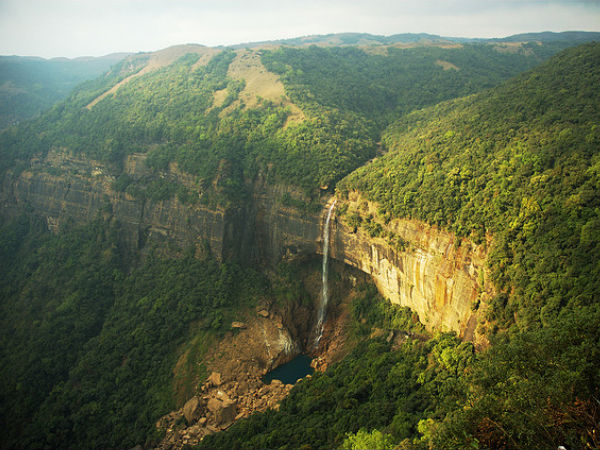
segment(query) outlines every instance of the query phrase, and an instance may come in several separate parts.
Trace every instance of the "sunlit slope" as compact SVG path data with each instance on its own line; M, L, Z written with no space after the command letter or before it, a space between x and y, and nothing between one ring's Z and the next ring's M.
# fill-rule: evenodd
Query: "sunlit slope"
M223 204L240 201L243 197L245 183L262 172L303 188L312 196L322 188L332 188L338 180L376 155L381 130L394 117L440 101L479 91L533 66L554 52L554 47L537 44L516 44L509 52L495 44L454 44L448 48L424 46L407 49L388 47L281 48L272 50L237 50L217 49L194 45L177 46L153 53L133 55L115 66L104 76L80 86L69 99L38 119L8 131L0 139L1 165L5 168L51 149L86 155L95 160L114 165L114 175L118 178L125 156L134 153L147 153L149 165L158 172L174 162L183 170L200 178L205 202Z
M491 309L490 317L504 327L515 321L525 327L549 321L567 306L577 307L592 304L600 293L600 209L600 88L600 44L588 44L563 52L539 67L516 78L491 91L445 103L413 113L390 126L383 137L388 153L350 175L337 186L340 191L357 190L380 205L380 221L395 217L414 217L482 241L489 235L494 239L489 262L495 282L501 292Z

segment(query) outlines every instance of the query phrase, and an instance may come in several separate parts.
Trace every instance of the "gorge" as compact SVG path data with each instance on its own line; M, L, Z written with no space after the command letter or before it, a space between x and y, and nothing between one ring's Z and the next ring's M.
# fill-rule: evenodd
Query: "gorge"
M183 205L177 197L163 201L139 200L128 194L114 191L110 169L97 162L74 157L64 153L51 152L43 161L32 161L31 168L17 175L7 171L2 183L1 201L6 212L28 209L44 217L50 229L59 233L62 224L71 221L83 223L99 215L118 221L127 230L126 239L132 251L140 251L158 244L163 249L192 246L201 252L205 244L219 260L246 259L262 265L273 265L283 259L318 253L323 255L323 299L327 298L326 280L327 234L336 200L332 201L321 221L320 214L311 214L283 204L281 199L284 194L297 195L293 187L280 184L271 186L258 182L252 185L252 202L241 209L214 209ZM484 247L456 237L445 231L414 221L394 221L386 226L408 243L406 249L399 250L381 238L372 238L362 230L355 231L341 221L333 220L331 257L365 272L373 278L383 296L395 303L415 310L427 328L453 331L468 340L474 340L477 315L472 305L479 299L485 301L492 293L484 275L486 252ZM126 173L134 179L140 179L149 173L144 155L131 155L125 164ZM194 178L184 176L173 166L161 176L167 179L179 179L191 189L195 187ZM356 209L367 204L355 196L338 200ZM325 314L324 301L317 316L319 330Z
M515 41L416 40L400 36L383 40L354 35L315 38L318 45L259 44L215 49L192 44L128 56L104 75L82 85L45 113L0 133L0 421L2 448L290 448L340 448L366 436L402 448L514 448L597 447L600 312L599 175L599 44L572 45L597 36L583 33ZM314 371L292 385L264 376L301 354L310 356Z

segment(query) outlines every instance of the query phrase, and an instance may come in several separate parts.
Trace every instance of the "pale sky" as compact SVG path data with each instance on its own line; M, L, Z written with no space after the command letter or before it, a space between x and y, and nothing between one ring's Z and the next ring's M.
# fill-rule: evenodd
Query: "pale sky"
M421 32L454 37L502 37L525 32L582 30L587 31L600 31L600 0L341 0L305 0L299 1L277 0L0 0L0 56L13 54L52 57L101 56L109 53L151 51L178 44L193 43L214 46L342 32L362 32L383 35Z

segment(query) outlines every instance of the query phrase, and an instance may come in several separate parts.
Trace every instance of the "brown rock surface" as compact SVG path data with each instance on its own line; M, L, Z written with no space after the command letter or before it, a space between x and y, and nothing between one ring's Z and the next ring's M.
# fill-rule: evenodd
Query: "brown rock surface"
M407 242L406 248L399 250L382 238L373 238L361 229L355 230L334 217L331 233L331 257L357 268L370 275L384 297L397 304L408 307L415 311L428 330L454 331L465 340L476 340L477 313L472 307L478 300L484 303L494 292L486 268L487 246L475 244L466 239L460 239L451 233L415 220L395 219L381 226ZM377 206L364 200L356 193L350 193L348 199L344 201L350 211L355 211L377 217Z
M200 417L202 410L200 406L200 399L197 397L193 397L186 402L183 408L183 414L188 424L190 424L197 420Z
M207 382L215 386L220 386L222 381L221 382L221 377L220 373L216 372L212 372L210 376L207 378Z

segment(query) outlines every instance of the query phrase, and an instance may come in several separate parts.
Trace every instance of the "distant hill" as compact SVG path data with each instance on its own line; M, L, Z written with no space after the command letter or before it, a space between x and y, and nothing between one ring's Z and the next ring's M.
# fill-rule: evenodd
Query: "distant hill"
M427 43L448 43L452 42L451 38L444 38L440 36L423 33L414 34L412 33L398 34L389 36L377 35L366 33L332 33L334 34L316 35L312 35L286 39L246 43L230 46L233 48L243 48L247 47L252 48L266 46L277 46L281 45L290 46L305 46L314 45L337 46L349 45L353 46L360 45L388 45L398 43L414 44L418 43L422 44Z
M61 58L46 59L36 57L0 56L0 130L36 115L68 96L72 89L81 82L93 79L105 72L113 65L130 54L124 53L117 53L99 57L82 57L73 59ZM494 42L539 42L556 46L555 52L572 45L593 41L600 41L600 33L590 32L570 31L561 33L548 32L520 34L498 39L479 39L442 36L424 33L406 33L387 36L364 33L341 33L305 36L287 39L253 42L227 46L233 49L254 48L269 48L282 46L299 47L307 47L313 45L330 47L349 46L372 47L398 46L403 47L426 46L450 46L458 44Z
M583 43L594 41L600 41L600 32L567 31L558 33L552 32L527 33L514 35L499 39L500 41L513 42L534 41L545 42L543 43L558 42Z
M502 38L470 38L443 36L424 33L405 33L386 36L366 33L338 33L319 35L312 35L286 39L245 43L229 46L233 48L252 48L270 46L308 46L312 45L329 46L357 46L402 44L409 45L446 45L454 43L497 42L524 42L561 43L571 45L595 41L600 41L600 32L569 31L567 32L547 32L518 34Z
M82 57L74 59L61 58L45 59L36 57L0 56L0 130L20 121L34 116L58 101L64 99L76 85L83 81L95 78L105 72L114 64L129 55L124 53L119 53L98 57Z

